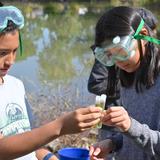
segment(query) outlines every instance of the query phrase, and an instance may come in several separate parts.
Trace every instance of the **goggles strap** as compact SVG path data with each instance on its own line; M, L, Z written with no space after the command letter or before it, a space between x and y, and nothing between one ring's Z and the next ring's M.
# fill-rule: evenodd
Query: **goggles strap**
M134 38L138 40L142 39L156 44L160 45L160 40L157 39L152 37L139 34L140 35L135 36Z
M157 39L149 36L146 36L138 33L142 30L142 29L144 25L144 23L145 23L143 19L141 19L141 21L137 29L135 35L134 33L133 37L138 40L142 39L156 44L160 45L160 40Z
M20 31L19 32L19 38L20 50L20 54L22 57L23 52L23 48L22 39Z
M145 23L143 19L141 19L141 21L137 29L135 34L133 35L134 39L136 35L137 36L142 29L144 25L144 23Z

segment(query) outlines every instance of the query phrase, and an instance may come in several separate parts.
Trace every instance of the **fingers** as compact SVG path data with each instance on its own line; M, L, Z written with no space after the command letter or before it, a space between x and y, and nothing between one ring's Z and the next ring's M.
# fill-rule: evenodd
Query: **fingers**
M123 107L112 107L108 109L104 115L103 120L103 121L107 121L111 120L112 123L113 121L113 123L121 121L125 119L126 115L128 115L126 111Z
M107 119L105 120L117 117L128 114L126 110L122 107L109 107L111 108L107 109L105 114L104 115L104 119Z
M120 110L125 110L124 107L120 106L115 106L111 107L106 110L106 114L113 112L122 111Z
M82 121L78 123L78 127L77 130L78 132L82 132L90 129L94 126L100 122L100 117L99 119L93 120L89 122Z
M113 118L106 120L108 121L103 121L104 123L108 123L106 124L113 126L111 125L115 126L119 124L121 124L121 122L125 121L125 118L123 117L115 117L117 118Z
M95 156L99 155L101 151L102 150L98 147L94 150L93 155Z
M86 108L81 108L77 109L77 112L84 115L86 114L93 113L100 112L103 110L99 107L96 107L92 105L93 106L89 106Z
M91 127L96 124L100 122L100 120L102 117L102 110L97 107L89 107L87 108L81 108L75 111L75 117L77 121L78 122L80 123L80 127Z
M127 112L124 108L119 106L120 107L112 107L107 110L102 120L103 124L111 126L114 126L118 128L122 131L127 131L130 127L131 123L130 118Z
M81 128L85 128L84 129L93 127L94 126L99 123L101 119L99 118L88 122L83 121L85 122L82 122L79 124Z
M0 132L0 139L4 138L3 137L3 136Z
M100 154L101 150L99 147L95 148L92 146L90 148L89 156L90 154L90 159L93 160L101 160L99 158L95 158Z
M101 148L100 147L96 147L92 146L91 145L89 154L90 156L90 160L105 160L105 156L101 156Z
M94 151L94 147L92 146L90 146L89 154L91 157Z
M104 114L103 121L105 121L119 117L123 115L122 111L113 111L115 112L111 112L107 114L106 112L105 116Z
M92 114L87 114L82 116L82 118L85 122L86 119L86 123L88 120L88 122L94 120L103 118L102 117L102 113L90 113Z

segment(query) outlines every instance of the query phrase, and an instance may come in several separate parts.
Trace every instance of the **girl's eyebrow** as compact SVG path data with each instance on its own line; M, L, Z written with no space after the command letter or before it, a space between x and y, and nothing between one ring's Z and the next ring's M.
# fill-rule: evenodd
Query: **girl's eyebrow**
M11 49L0 48L0 51L11 51ZM13 49L15 50L19 49L17 48Z
M10 49L1 49L0 47L0 51L10 51Z

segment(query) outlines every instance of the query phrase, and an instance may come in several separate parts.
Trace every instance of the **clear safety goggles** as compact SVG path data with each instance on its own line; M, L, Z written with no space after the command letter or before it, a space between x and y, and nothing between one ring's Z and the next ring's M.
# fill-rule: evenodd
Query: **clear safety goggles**
M144 23L143 19L142 19L138 28L137 29L136 33L134 35L122 36L124 37L117 36L112 39L113 40L107 41L106 41L104 45L101 47L96 47L93 49L94 55L95 53L95 58L103 64L103 65L108 66L113 66L116 62L117 61L125 61L134 56L136 47L136 40L142 39L156 44L160 44L160 40L157 39L149 36L146 36L138 33L143 29ZM106 47L103 47L104 46Z
M133 56L134 56L135 52L135 48L136 40L134 39L130 36L126 36L122 37L116 36L111 42L107 42L108 45L104 45L107 47L96 47L94 51L96 59L106 66L110 66L114 65L116 61L124 61L128 59Z
M10 20L20 29L22 29L24 25L24 17L19 9L13 6L3 6L1 7L0 8L0 32L4 32L2 31L7 27L8 23L9 19ZM22 47L21 34L19 33L20 48L20 52L22 55Z
M8 21L11 20L14 24L18 26L19 29L23 28L24 24L24 18L20 10L17 8L13 6L3 6L1 7L0 8L0 32L4 30L7 26L8 25Z

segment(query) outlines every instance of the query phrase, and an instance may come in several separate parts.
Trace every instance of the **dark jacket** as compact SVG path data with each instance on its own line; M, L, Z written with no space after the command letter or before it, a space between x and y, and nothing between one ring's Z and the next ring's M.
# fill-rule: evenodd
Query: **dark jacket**
M105 105L105 109L107 109L109 105L110 106L117 106L121 104L120 101L120 96L119 85L118 78L115 77L116 76L114 73L112 74L115 68L114 67L116 66L108 67L107 67L102 64L97 60L95 58L95 62L93 66L89 77L88 84L88 91L92 93L97 95L106 94L107 96L106 104ZM102 129L108 130L112 130L113 128L114 127L105 126L107 125L102 125ZM112 76L108 76L108 74L110 71L110 75L112 75ZM113 79L114 78L117 80L113 81ZM114 77L112 77L113 75Z
M107 96L106 107L112 105L120 105L120 101L119 100L120 96L119 87L119 83L118 78L113 77L111 77L117 75L111 74L115 68L115 66L109 67L107 67L102 64L97 60L95 58L95 62L91 71L88 82L88 91L92 93L97 95L106 94ZM110 73L111 76L109 76L108 75L109 71ZM116 79L113 83L113 80L114 78Z

